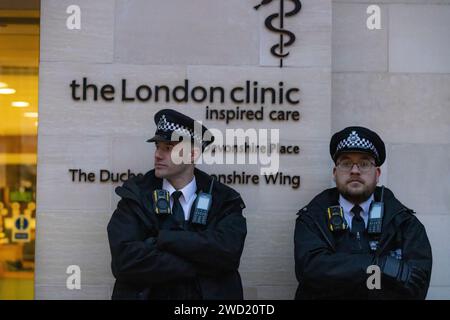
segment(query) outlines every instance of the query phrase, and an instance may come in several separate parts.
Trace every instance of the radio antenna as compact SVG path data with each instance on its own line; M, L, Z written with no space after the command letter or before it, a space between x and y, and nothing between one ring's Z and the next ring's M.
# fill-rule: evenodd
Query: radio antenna
M212 192L214 181L215 180L213 176L212 179L209 190L209 194L212 194Z

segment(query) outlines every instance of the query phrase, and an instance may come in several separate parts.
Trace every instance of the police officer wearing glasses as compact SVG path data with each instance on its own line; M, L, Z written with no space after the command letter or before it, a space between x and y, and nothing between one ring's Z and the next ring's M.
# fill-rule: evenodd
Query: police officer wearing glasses
M336 187L324 191L318 195L305 207L299 211L295 229L295 270L299 284L296 294L296 299L425 299L429 287L432 265L432 256L430 244L424 227L417 218L412 210L403 205L388 188L377 187L381 171L380 167L385 160L385 145L376 133L364 127L348 127L333 135L330 144L330 154L335 164L333 171ZM367 279L378 272L380 276L378 286ZM376 286L368 285L369 281Z

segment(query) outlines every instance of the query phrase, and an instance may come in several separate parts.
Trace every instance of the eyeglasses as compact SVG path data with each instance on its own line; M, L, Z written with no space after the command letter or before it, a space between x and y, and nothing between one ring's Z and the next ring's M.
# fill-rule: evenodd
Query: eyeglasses
M346 172L350 172L355 164L356 164L360 172L368 172L371 168L375 166L375 163L372 162L368 160L361 160L355 163L350 160L343 160L336 165L341 171Z

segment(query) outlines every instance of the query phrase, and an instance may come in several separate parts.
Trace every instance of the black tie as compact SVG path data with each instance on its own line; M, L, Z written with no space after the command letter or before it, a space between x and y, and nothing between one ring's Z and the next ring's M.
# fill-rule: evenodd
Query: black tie
M172 212L175 219L178 222L182 225L184 224L185 218L183 209L180 203L179 198L181 197L182 193L181 191L176 191L172 193L173 201Z
M363 210L359 205L355 205L351 210L351 212L355 215L352 219L352 225L351 232L356 235L357 234L361 235L365 230L365 224L364 220L361 216L360 214Z

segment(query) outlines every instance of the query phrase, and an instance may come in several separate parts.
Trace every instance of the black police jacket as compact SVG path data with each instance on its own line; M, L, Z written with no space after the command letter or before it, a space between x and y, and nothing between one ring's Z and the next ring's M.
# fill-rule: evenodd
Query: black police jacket
M327 208L338 204L339 193L335 187L324 191L318 195L305 207L299 211L295 229L295 267L296 275L299 285L296 294L296 299L425 299L428 290L432 265L432 254L430 244L424 227L414 215L412 211L400 203L389 189L385 188L384 193L384 199L385 209L379 247L375 254L370 252L358 254L337 251L335 237L328 227ZM402 259L412 266L417 266L423 269L428 275L427 283L417 296L410 296L390 283L381 282L381 289L369 290L366 283L369 276L367 267L376 263L375 256L382 257L397 249L402 249ZM377 187L374 195L376 202L380 199L381 188Z
M167 220L173 217L160 217L154 212L152 196L153 190L162 188L162 180L155 177L153 169L143 176L132 177L120 187L116 188L116 192L121 198L107 228L112 260L112 273L116 279L112 299L243 299L243 293L241 281L238 269L247 231L246 220L241 213L245 206L239 194L230 187L215 181L212 193L212 205L205 225L192 224L186 229L181 229L174 224L167 224ZM201 191L208 192L211 180L210 176L196 168L194 173L197 185L197 192Z

